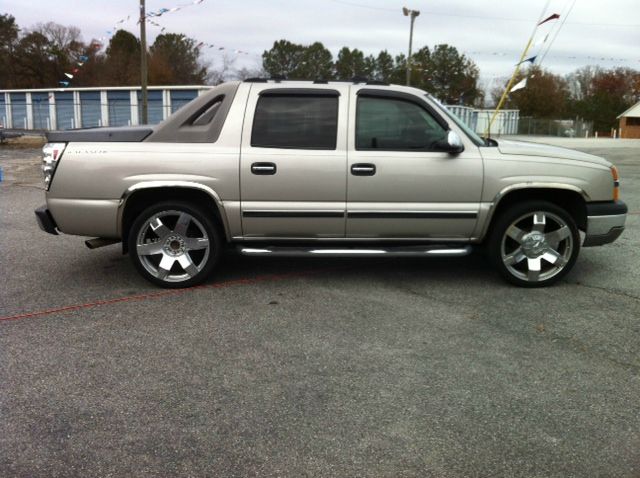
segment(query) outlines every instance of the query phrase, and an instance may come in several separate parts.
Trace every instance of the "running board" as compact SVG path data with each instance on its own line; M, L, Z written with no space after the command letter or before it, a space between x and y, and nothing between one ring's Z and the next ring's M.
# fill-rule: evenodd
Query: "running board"
M437 245L430 246L409 246L364 248L360 247L292 247L280 246L258 247L237 246L238 251L241 255L248 256L283 257L309 257L313 256L332 257L443 257L459 257L469 255L473 248L468 245L456 247Z

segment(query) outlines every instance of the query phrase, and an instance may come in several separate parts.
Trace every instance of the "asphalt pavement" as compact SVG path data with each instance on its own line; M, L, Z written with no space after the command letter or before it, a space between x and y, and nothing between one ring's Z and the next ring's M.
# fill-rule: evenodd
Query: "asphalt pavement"
M604 156L620 167L623 197L630 209L626 231L614 245L583 249L574 270L557 286L529 291L506 285L479 255L452 260L265 259L229 256L205 287L175 292L159 290L140 277L117 245L90 251L79 237L46 235L37 228L32 210L43 203L38 151L0 148L4 177L0 190L0 477L134 476L138 477L201 476L529 477L639 477L640 468L640 143L560 140L579 149Z

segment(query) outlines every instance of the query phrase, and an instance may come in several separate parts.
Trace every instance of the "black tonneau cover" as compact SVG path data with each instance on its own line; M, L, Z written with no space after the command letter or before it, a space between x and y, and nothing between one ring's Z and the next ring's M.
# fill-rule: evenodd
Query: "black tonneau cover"
M154 131L153 127L147 126L136 126L132 127L111 127L83 129L60 131L51 131L46 133L47 140L50 142L141 142Z

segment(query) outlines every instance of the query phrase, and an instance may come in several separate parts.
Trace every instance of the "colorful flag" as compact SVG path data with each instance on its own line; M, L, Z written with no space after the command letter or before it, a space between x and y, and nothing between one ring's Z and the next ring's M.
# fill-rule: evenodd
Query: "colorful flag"
M560 18L560 15L556 13L554 13L539 23L538 25L541 25L549 21L554 20Z
M525 88L527 82L527 78L525 78L512 87L510 91L511 93L518 90Z
M537 57L537 55L535 55L522 61L517 64L516 66L521 64L524 63L529 62L533 65Z

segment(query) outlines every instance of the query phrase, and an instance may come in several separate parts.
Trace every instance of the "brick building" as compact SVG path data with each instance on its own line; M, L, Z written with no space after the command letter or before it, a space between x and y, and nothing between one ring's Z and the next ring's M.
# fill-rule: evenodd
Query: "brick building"
M640 101L617 117L619 120L620 138L631 138L640 139Z

